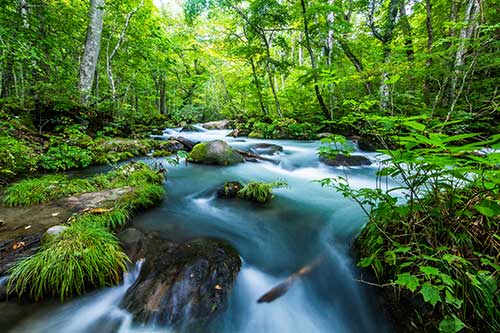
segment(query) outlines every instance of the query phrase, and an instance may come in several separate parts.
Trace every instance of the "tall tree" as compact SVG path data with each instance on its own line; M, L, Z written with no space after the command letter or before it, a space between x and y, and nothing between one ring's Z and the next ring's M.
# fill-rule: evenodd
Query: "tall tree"
M83 55L80 62L79 79L79 88L81 96L81 102L88 105L94 79L95 71L101 46L101 41L103 26L105 0L90 0L89 17L86 39L85 41Z

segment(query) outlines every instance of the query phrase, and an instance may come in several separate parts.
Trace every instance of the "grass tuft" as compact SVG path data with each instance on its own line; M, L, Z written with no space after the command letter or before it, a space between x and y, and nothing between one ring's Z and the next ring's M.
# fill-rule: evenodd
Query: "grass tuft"
M274 196L273 191L272 193L273 188L278 187L283 187L289 185L285 182L281 181L269 183L259 182L251 182L245 185L242 189L238 191L237 196L244 199L261 203L266 203L272 200Z
M42 246L40 251L16 264L9 272L10 276L8 284L8 291L14 290L18 295L27 294L34 299L38 300L47 295L58 296L62 300L74 294L82 294L88 287L103 287L118 283L126 266L128 259L122 250L116 237L103 226L85 219L72 224L68 229L64 231L59 240Z

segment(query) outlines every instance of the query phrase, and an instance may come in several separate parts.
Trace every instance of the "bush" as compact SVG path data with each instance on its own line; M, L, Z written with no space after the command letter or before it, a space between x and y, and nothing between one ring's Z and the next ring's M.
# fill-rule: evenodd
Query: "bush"
M33 148L28 145L24 142L15 138L8 136L0 136L0 179L8 179L21 173L35 171L38 157Z
M44 169L50 171L58 171L79 168L84 168L88 166L92 163L93 158L92 154L89 150L63 143L59 145L50 147L46 153L40 158L40 166Z

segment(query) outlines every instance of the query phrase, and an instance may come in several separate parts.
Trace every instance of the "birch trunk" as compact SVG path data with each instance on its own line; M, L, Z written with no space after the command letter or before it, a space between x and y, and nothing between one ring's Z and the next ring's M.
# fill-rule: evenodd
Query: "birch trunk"
M103 21L105 0L90 0L89 19L83 55L80 63L79 78L79 87L81 98L81 102L84 104L88 104L91 91L94 79L95 71L99 55L101 44L101 39L103 27Z

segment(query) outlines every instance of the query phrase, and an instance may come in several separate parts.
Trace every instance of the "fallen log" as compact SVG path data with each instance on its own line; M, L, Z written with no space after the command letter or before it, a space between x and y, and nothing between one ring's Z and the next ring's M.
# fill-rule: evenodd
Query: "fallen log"
M237 149L235 149L235 151L244 157L245 161L256 162L256 160L260 160L270 162L275 164L279 164L280 162L276 160L264 157L260 155L250 152Z
M320 263L324 260L324 255L320 255L310 263L308 265L304 266L297 271L291 275L284 281L277 285L260 297L257 301L257 303L269 303L284 295L292 286L296 280L297 280L308 274L321 264Z

